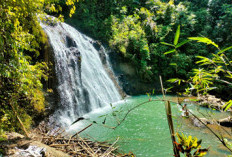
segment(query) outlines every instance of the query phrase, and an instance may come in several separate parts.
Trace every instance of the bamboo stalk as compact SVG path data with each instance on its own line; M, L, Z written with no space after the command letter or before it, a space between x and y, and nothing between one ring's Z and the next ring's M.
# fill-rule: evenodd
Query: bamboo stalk
M95 157L95 155L93 154L95 154L91 147L84 141L84 138L83 140L80 136L80 138L82 141L87 147L87 149L88 147L93 157Z
M17 113L13 105L10 103L10 107L11 106L14 113L15 113L16 117L18 120L22 128L22 129L24 132L27 138L28 137L29 139L29 135L23 123Z
M118 142L119 138L119 136L116 141L106 150L102 156L103 157L107 156L114 150L112 149L114 145Z
M92 122L91 124L81 130L72 136L70 137L72 138L79 134L88 128L93 125Z
M174 156L176 157L180 157L179 150L178 150L176 145L175 144L175 134L173 124L171 110L170 101L166 101L165 106L166 113L168 122L169 129L171 136L173 146ZM160 79L161 86L163 97L163 99L165 99L165 95L162 81L162 77L160 76L159 75Z
M65 146L76 145L74 144L52 144L48 146L53 147L60 147Z
M176 138L175 140L175 135L173 123L172 118L170 102L168 100L166 104L167 108L166 106L166 111L168 122L170 132L173 146L174 153L176 157L180 157L179 151L176 146L175 144Z

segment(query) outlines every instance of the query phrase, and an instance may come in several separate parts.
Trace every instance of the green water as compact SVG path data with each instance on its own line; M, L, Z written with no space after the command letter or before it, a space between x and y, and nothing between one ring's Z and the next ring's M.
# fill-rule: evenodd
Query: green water
M130 112L124 121L115 130L107 128L110 126L117 126L117 119L122 119L124 116L127 110L135 106L140 103L144 102L148 100L148 96L138 96L134 97L130 97L123 101L113 104L114 107L107 107L94 112L84 116L88 117L92 120L97 121L98 124L95 124L83 132L81 136L87 137L99 141L107 141L112 143L119 137L117 144L122 152L133 152L136 156L141 157L169 157L173 156L172 145L165 111L165 107L163 102L151 102L143 105ZM195 136L203 140L202 148L210 146L210 153L206 156L215 157L222 156L222 157L229 153L224 150L220 143L207 129L194 127L189 119L185 119L181 117L180 108L176 104L172 104L172 108L173 118L175 126L175 130L179 132L183 132L184 134L189 135ZM202 117L202 114L206 115L210 110L203 108L198 108L191 104L187 104L188 108L196 114ZM91 123L88 121L82 121L72 126L69 130L69 132L74 133ZM227 116L215 111L209 114L217 118L222 118ZM105 117L104 115L107 115L105 126L99 125L104 121ZM152 97L153 100L162 97L160 96ZM114 113L112 116L112 111L116 111L116 117ZM197 111L198 109L200 113Z

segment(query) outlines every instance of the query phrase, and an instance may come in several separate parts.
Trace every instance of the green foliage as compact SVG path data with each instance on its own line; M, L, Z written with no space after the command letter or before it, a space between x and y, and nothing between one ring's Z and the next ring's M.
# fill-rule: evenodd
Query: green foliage
M193 76L190 77L190 79L192 83L192 89L196 90L196 93L201 93L205 94L210 90L214 89L214 88L209 86L213 85L213 74L203 69L193 69Z
M161 49L165 49L167 47L160 45L162 44L173 47L177 46L179 47L187 43L187 41L178 44L180 33L180 27L179 25L172 45L162 41L166 36L169 36L172 26L175 25L176 19L179 19L182 12L186 12L185 8L182 4L174 5L173 1L166 3L159 1L149 1L146 6L141 8L134 11L133 15L127 15L127 12L124 12L124 15L117 16L113 16L112 25L112 36L110 42L110 46L117 51L122 53L127 58L135 63L139 73L143 80L151 81L151 78L154 78L154 75L157 75L158 71L162 71L161 68L163 66L158 66L156 70L155 62L161 63L164 58L161 53L157 48ZM165 58L165 62L170 62L173 58ZM176 52L175 50L171 50L166 53ZM193 22L189 20L188 22L193 24ZM157 9L151 9L157 6ZM175 60L176 59L181 56L176 56ZM176 71L170 72L168 73L178 72ZM188 16L188 14L184 16ZM185 25L184 23L181 25ZM168 75L167 73L164 75Z
M228 102L224 104L222 108L224 108L225 112L226 111L232 106L232 100L229 100Z
M206 155L208 151L208 149L199 149L201 148L201 144L202 140L198 140L196 137L192 138L192 136L187 136L189 137L185 136L182 132L181 136L178 132L177 134L178 142L180 143L175 142L176 145L178 149L181 153L185 154L186 157L201 157ZM194 153L191 151L195 150L195 152Z
M211 57L210 51L215 51L216 45L222 46L228 47L232 40L229 33L231 29L231 2L216 0L209 3L207 0L196 0L192 1L186 0L169 1L153 0L137 0L117 1L111 0L107 1L97 0L81 0L72 19L68 19L67 21L89 35L96 39L101 40L117 52L121 53L129 62L134 65L143 81L153 81L158 75L162 75L163 79L167 79L175 77L186 79L190 77L188 72L197 67L195 64L196 56ZM195 36L206 36L214 40L218 44L211 46L206 45L201 42L188 42L191 40L182 40ZM210 41L204 41L211 45ZM207 38L200 37L202 40ZM177 29L176 33L172 31ZM171 51L168 47L172 47ZM162 53L165 52L166 56Z
M126 57L131 59L142 71L141 71L142 76L143 75L148 77L143 79L149 79L149 74L151 73L150 69L147 65L147 63L150 59L150 52L147 39L146 40L146 35L143 29L142 30L142 25L140 21L139 22L140 17L139 16L135 14L135 15L126 17L121 20L117 18L113 17L113 23L112 27L113 33L110 42L110 46L122 53Z
M190 40L194 40L195 41L204 43L208 45L212 45L217 48L218 52L214 53L212 53L210 59L209 57L197 56L198 60L198 61L195 62L202 68L194 69L193 69L188 80L178 79L170 79L169 82L174 83L178 83L179 86L181 82L189 84L187 88L186 86L186 90L185 94L198 94L196 95L204 94L208 94L208 92L214 89L216 89L220 86L222 86L225 88L229 86L232 86L232 71L231 73L232 65L232 61L227 57L226 52L230 50L232 48L231 46L223 49L224 50L220 50L219 46L211 40L205 37L191 37ZM228 110L231 106L231 100L230 100L222 107L226 110ZM231 99L230 96L229 99Z
M227 56L229 55L224 54L232 48L232 47L229 47L222 50L213 42L209 39L200 39L200 43L201 42L203 42L207 44L211 44L215 46L220 51L217 53L212 53L210 58L201 56L198 56L198 60L199 59L196 63L200 65L205 67L205 69L202 69L203 73L203 75L195 74L195 80L201 79L203 78L202 84L203 82L204 84L204 85L199 87L199 89L204 90L205 86L206 87L210 89L214 89L215 88L211 86L217 86L221 84L221 86L223 85L226 89L226 85L227 87L232 85L231 80L232 79L231 74L232 76L231 67L232 69L231 60ZM231 104L230 100L226 105L225 104L226 110L230 108ZM197 84L197 82L193 82L194 88ZM198 42L199 40L198 38L193 38L196 39L197 39ZM205 91L206 94L209 91ZM195 69L194 69L195 71L197 70Z
M151 0L147 1L140 0L136 1L132 0L124 1L114 1L87 0L83 1L80 1L76 10L76 14L74 14L72 19L68 19L67 21L82 31L93 37L101 40L109 45L112 49L121 54L130 62L134 65L143 81L152 81L159 73L165 78L175 75L179 75L178 71L174 70L172 66L168 66L171 62L172 58L163 54L168 48L160 43L165 39L175 36L172 32L172 29L180 25L183 30L191 31L196 22L195 19L195 15L188 11L186 7L181 3L176 5L172 0L168 2L156 1ZM184 70L186 70L191 67L187 66ZM175 46L180 46L183 42ZM170 39L166 41L170 43ZM192 62L190 66L194 65ZM189 64L188 62L183 64Z
M43 18L46 12L59 12L60 8L54 4L57 0L12 0L8 1L1 1L0 4L0 57L0 129L1 133L4 131L20 131L20 125L12 108L13 105L18 115L27 129L29 129L32 122L32 119L43 112L45 108L45 99L43 90L43 86L41 82L42 79L46 80L48 68L46 64L38 59L42 45L46 44L47 39L39 23L38 17ZM67 0L66 2L68 6L74 6L76 0ZM70 14L73 14L72 8Z
M196 40L197 42L206 43L208 45L212 45L216 47L217 49L218 47L218 45L216 44L211 40L205 37L189 37L190 40Z
M163 53L166 55L174 52L177 53L178 53L177 48L178 48L189 42L189 40L186 40L180 43L178 43L180 35L180 25L179 25L176 31L175 37L173 43L174 44L170 44L165 42L161 42L161 44L173 47L175 49L172 49L166 52Z
M176 32L173 44L176 46L178 42L180 34L180 25L179 25Z

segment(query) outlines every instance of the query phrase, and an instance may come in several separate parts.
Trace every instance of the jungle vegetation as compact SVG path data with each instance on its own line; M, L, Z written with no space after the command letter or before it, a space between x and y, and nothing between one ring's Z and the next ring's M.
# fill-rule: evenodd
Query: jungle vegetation
M46 45L47 39L39 24L39 20L47 14L55 16L62 20L66 21L93 38L106 44L117 53L124 57L129 62L136 67L139 76L145 82L149 82L156 81L157 76L161 75L164 81L173 78L178 78L182 80L187 80L195 76L200 72L192 69L200 69L196 61L204 66L203 72L217 70L217 76L211 73L210 84L217 89L212 91L213 93L228 99L231 99L231 85L218 81L220 76L225 82L230 82L231 72L231 59L230 48L232 41L231 33L232 25L232 2L227 0L169 0L72 0L5 0L0 2L0 98L0 133L4 131L20 131L21 127L15 115L19 115L26 128L30 128L33 121L38 115L42 114L46 107L45 94L46 92L42 82L48 78L48 67L43 58L43 52ZM207 42L189 42L190 37L201 37L204 39L211 39L217 44L204 44ZM226 47L226 58L229 58L224 62L214 54L223 54ZM184 91L186 86L175 87L173 91ZM178 41L173 40L179 28ZM173 44L176 50L171 53L165 53L170 51ZM166 86L172 86L167 81Z
M205 0L176 0L129 0L121 1L113 0L109 1L89 0L79 1L76 12L71 19L67 19L66 21L88 35L109 45L111 49L120 54L135 66L140 77L145 82L159 82L158 77L160 75L166 80L174 78L188 79L191 75L190 71L198 66L195 62L199 60L196 56L210 57L219 50L215 46L197 42L189 42L183 45L178 45L177 52L166 55L165 52L170 51L170 45L164 44L164 42L174 44L173 41L178 26L180 26L180 32L179 43L187 42L188 37L205 37L212 40L222 49L231 46L231 38L229 33L231 29L232 5L231 1L221 0L215 0L211 1ZM217 90L212 90L213 94L220 96L225 92L229 94L230 87L225 90L224 86L221 84L217 86ZM184 91L185 87L174 88L173 91ZM166 81L166 86L171 87L171 86ZM228 51L228 59L231 56ZM227 94L224 98L228 98Z
M42 114L45 109L45 94L43 87L42 80L46 80L48 77L48 67L43 58L42 49L46 44L47 38L40 25L39 21L46 13L57 12L62 8L54 5L57 0L4 0L0 2L0 136L5 131L21 131L22 129L18 119L24 124L25 129L29 129L33 121L33 119ZM70 17L73 12L74 5L76 1L72 0L67 0L66 4L70 9Z

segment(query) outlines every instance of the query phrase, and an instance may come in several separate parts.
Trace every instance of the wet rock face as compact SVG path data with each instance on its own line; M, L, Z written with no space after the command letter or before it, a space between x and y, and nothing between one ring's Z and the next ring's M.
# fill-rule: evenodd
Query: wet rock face
M73 47L77 47L77 44L75 42L71 37L67 36L66 37L66 45L68 48Z
M101 60L104 65L107 63L106 54L104 53L104 49L101 42L97 41L92 41L90 42L94 45L93 46L98 52Z
M106 55L105 54L103 48L100 48L98 52L99 52L99 55L103 64L106 65L107 63Z
M87 112L90 112L91 110L90 105L89 107L90 101L89 94L87 90L85 89L84 88L83 93L85 102L85 106L84 107Z
M115 74L118 79L120 83L120 85L123 89L124 92L129 95L139 95L148 93L152 93L152 92L155 88L155 91L160 91L160 85L159 81L156 81L160 78L154 78L154 81L150 82L144 82L139 75L135 66L132 62L124 57L120 54L116 52L111 51L109 54L112 67L114 70Z
M98 41L94 41L93 45L96 50L99 51L101 48L102 44Z

